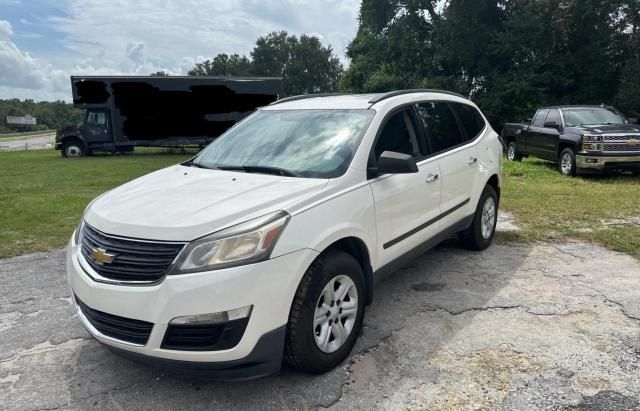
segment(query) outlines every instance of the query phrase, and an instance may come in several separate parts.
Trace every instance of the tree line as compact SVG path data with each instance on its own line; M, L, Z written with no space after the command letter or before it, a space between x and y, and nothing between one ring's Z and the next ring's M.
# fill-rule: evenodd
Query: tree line
M363 0L360 8L358 33L347 49L347 54L351 61L339 84L341 91L368 92L420 87L449 89L469 97L479 105L495 126L530 116L538 106L552 104L613 104L628 114L640 110L640 0L450 0L443 3L438 0Z
M281 30L259 37L249 55L222 53L194 65L188 74L195 76L250 76L283 77L285 95L330 92L379 92L409 88L441 88L461 93L477 103L495 126L529 117L540 105L563 104L613 104L626 114L640 113L640 0L437 0L362 0L359 13L357 34L347 47L349 66L345 69L331 47L322 43L318 37L307 35L295 36ZM21 102L15 100L0 101L0 116L30 114L39 117L39 123L53 128L77 118L77 111L60 102L48 103L23 102L29 109L19 110ZM159 71L151 75L162 76L167 72Z
M45 102L47 101L37 102L33 100L6 99L0 101L0 133L8 133L20 131L56 129L71 124L75 124L81 122L82 116L82 111L63 101ZM6 125L6 116L24 116L29 115L37 118L37 124L35 127L29 126L24 126Z

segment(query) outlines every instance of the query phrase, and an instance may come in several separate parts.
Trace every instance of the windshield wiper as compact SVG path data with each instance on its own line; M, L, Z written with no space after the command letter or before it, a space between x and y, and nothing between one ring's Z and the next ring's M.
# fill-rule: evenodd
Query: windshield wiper
M299 173L285 169L276 167L264 166L253 165L237 166L231 166L221 165L216 167L216 168L220 170L235 171L243 171L249 173L258 173L269 174L292 177L302 177Z
M208 167L199 163L197 163L194 161L188 161L184 163L182 163L183 166L194 167L205 169L213 169L210 167Z

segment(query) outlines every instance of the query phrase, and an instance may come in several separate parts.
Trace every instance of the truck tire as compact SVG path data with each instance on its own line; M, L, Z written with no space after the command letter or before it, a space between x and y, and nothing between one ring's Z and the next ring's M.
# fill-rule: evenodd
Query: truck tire
M516 142L512 141L508 143L507 148L507 159L510 161L521 161L523 157L521 153L518 152Z
M499 203L497 193L491 185L486 185L480 197L471 226L466 230L460 233L459 237L464 247L470 250L480 251L486 249L492 242L495 232L497 222L498 206Z
M357 260L349 254L338 250L331 250L318 257L305 273L297 289L290 312L286 335L284 360L289 366L310 373L321 373L331 370L347 357L359 336L363 320L366 302L365 282L363 270Z
M562 175L569 177L574 177L576 174L576 163L574 149L567 147L561 151L558 162L559 168Z
M61 153L62 157L67 158L75 158L84 156L86 154L85 149L83 144L76 140L70 140L63 143L61 147Z

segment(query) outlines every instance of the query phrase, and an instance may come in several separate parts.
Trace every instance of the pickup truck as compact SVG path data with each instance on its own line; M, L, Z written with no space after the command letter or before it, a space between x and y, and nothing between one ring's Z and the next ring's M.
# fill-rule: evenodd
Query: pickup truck
M509 161L519 161L524 157L532 155L542 159L557 162L561 173L567 176L574 176L578 174L598 174L607 171L630 171L636 174L640 173L640 128L637 117L627 119L615 108L607 106L588 106L556 106L540 108L530 122L505 124L501 134Z

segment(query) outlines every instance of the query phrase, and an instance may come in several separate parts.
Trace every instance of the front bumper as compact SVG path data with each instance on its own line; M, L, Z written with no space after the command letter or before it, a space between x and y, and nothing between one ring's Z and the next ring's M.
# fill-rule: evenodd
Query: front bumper
M620 170L640 170L640 153L636 155L626 155L622 156L610 155L602 155L576 154L576 167L578 171L589 172L596 172Z
M231 372L231 379L262 375L279 370L284 340L283 330L288 320L290 307L300 279L318 253L314 250L304 249L260 263L201 273L166 276L161 283L149 286L108 284L94 281L78 261L78 247L71 243L67 252L67 274L75 304L85 328L99 341L118 353L162 365L178 365L181 369L245 370L246 372ZM177 317L221 312L252 305L253 307L246 328L239 342L233 348L215 351L186 351L161 348L169 322ZM142 345L116 339L103 334L90 323L78 307L76 298L91 308L111 315L153 324L148 340ZM247 364L254 365L261 363L262 367L251 370L245 369Z

